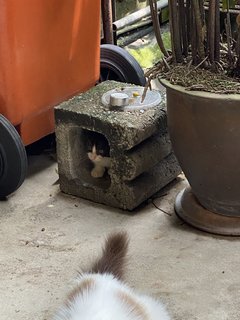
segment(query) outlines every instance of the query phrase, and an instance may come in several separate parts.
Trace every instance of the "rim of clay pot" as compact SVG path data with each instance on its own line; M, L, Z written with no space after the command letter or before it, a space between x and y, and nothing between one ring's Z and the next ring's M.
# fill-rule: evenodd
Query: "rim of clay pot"
M230 94L222 93L222 94L210 92L200 91L195 91L187 90L183 87L179 85L175 85L170 83L171 82L165 79L159 79L160 82L164 87L179 91L185 93L189 95L196 96L204 98L213 99L217 100L221 99L226 101L227 100L232 100L239 101L240 99L240 94Z

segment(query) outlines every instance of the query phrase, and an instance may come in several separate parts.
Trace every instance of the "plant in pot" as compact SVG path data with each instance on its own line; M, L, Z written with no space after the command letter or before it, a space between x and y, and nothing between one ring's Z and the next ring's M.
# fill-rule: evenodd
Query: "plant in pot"
M150 0L153 22L157 39L164 56L160 62L147 72L148 82L157 77L166 88L167 98L168 125L174 151L190 186L178 194L175 204L176 213L186 222L202 230L217 234L230 235L240 235L240 81L240 10L239 1L199 0L169 0L169 19L172 50L168 51L164 48L157 16L156 0Z

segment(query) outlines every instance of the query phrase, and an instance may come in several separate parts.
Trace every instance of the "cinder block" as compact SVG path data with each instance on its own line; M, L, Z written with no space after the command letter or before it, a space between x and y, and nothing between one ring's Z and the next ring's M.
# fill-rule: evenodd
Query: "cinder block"
M79 95L61 104L55 108L56 133L60 187L63 192L115 207L132 210L174 179L181 171L177 161L173 153L167 130L167 119L165 107L165 97L164 95L160 105L143 111L137 110L129 112L111 111L100 102L103 94L111 89L125 87L130 85L107 80L87 92ZM83 143L86 130L94 131L103 134L109 142L111 161L111 167L103 178L93 178L90 173L92 168L91 162L87 157L87 152Z

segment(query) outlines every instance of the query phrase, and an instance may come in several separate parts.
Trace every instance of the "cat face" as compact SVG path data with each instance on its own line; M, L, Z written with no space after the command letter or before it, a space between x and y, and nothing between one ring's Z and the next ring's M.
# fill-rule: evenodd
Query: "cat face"
M100 161L105 157L109 157L110 150L109 145L107 140L102 134L95 132L90 132L90 130L87 134L86 139L86 143L87 153L90 160L95 162L96 161Z
M88 152L87 153L89 159L94 162L100 162L103 158L105 153L103 149L97 150L95 143L92 147L92 149L90 145Z

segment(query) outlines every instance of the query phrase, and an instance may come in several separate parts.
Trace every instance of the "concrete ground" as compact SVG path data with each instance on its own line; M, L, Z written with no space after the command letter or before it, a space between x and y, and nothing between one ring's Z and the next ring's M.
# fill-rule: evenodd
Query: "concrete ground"
M240 253L239 238L218 237L198 231L186 225L176 217L173 206L176 195L187 183L182 176L131 214L123 211L62 194L59 190L57 170L57 164L49 154L43 153L36 156L29 156L29 174L21 188L6 201L0 203L0 320L50 320L54 312L64 299L65 295L71 287L72 281L78 270L88 266L94 257L99 254L105 235L115 230L126 230L130 236L129 264L125 274L127 283L141 292L150 294L164 302L174 320L240 320L240 273L239 269ZM159 87L158 83L153 86Z
M6 201L0 203L0 300L1 320L45 320L50 319L55 309L60 305L71 285L71 281L81 267L86 267L99 252L105 236L110 232L116 230L127 230L130 236L129 265L126 272L126 279L129 285L142 292L151 294L165 303L173 319L196 320L232 320L240 318L240 277L239 273L240 249L239 239L219 237L200 232L186 225L175 216L173 207L175 196L186 184L183 175L146 204L131 214L126 212L62 194L57 183L56 164L48 153L29 157L29 175L21 188Z

